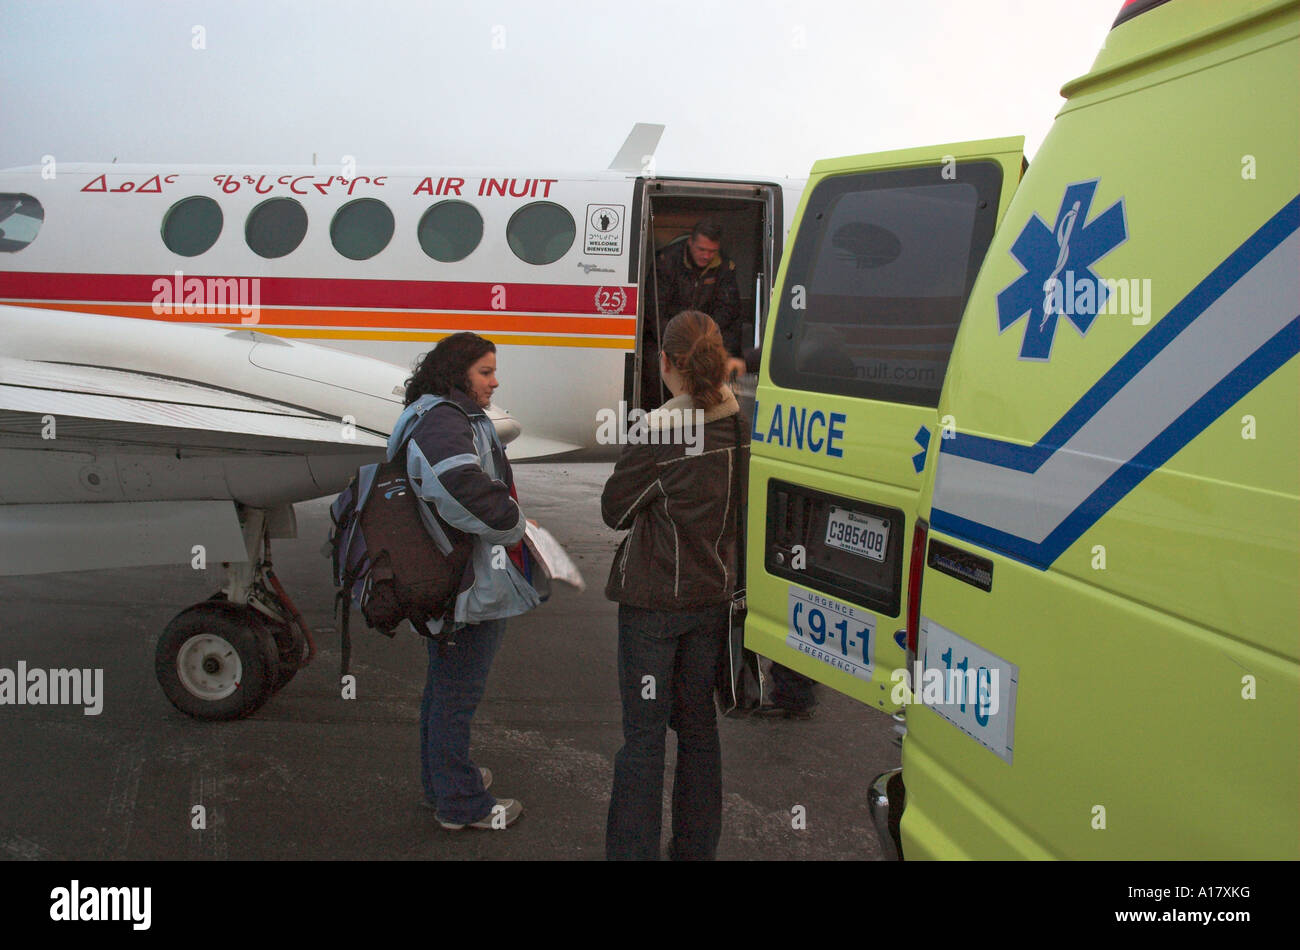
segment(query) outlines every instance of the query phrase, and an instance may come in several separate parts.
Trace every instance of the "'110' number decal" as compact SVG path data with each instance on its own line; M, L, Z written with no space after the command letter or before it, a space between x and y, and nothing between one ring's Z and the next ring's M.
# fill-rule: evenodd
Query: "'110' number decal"
M992 691L992 682L989 669L982 666L977 669L973 700L971 704L976 721L982 726L988 726ZM955 679L949 675L947 682L961 684L954 691L956 695L948 698L949 705L956 701L960 712L965 712L967 707L966 692L962 687L966 683L969 666L969 658L964 656L955 667L952 662L953 650L951 646L939 656L944 662L948 673L955 669L959 672Z

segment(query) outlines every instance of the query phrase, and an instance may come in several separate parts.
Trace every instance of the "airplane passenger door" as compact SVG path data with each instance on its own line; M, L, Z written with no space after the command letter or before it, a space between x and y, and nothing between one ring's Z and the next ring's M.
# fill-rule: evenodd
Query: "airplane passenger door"
M742 316L742 347L758 345L766 320L771 288L781 255L782 188L775 183L639 179L637 185L641 238L640 253L628 280L639 285L636 348L625 385L629 406L644 406L643 385L656 385L654 367L643 365L644 342L657 339L656 317L664 323L673 315L652 313L657 296L655 285L655 254L669 245L684 241L698 221L709 217L722 228L721 254L734 263Z

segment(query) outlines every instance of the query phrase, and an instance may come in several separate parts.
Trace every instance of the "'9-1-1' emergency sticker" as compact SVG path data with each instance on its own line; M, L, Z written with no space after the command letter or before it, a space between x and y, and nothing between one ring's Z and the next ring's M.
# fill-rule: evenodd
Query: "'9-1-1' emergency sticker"
M791 585L789 589L787 646L867 682L872 679L875 629L875 617L868 612L825 596Z

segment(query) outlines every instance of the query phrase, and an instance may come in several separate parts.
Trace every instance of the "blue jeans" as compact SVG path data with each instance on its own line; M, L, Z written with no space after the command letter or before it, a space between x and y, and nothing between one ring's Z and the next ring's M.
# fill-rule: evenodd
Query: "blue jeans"
M436 805L438 817L451 822L466 824L488 817L497 800L484 789L481 774L469 755L471 721L484 692L489 671L505 627L505 620L494 620L464 627L450 638L455 642L444 644L428 640L429 660L428 675L421 705L421 764L423 789L426 801Z
M721 758L713 695L728 624L729 604L697 611L656 611L620 605L618 663L625 743L615 758L613 787L607 822L606 857L610 860L657 860L660 856L661 819L667 727L677 732L677 763L673 789L671 858L686 860L712 860L721 834Z

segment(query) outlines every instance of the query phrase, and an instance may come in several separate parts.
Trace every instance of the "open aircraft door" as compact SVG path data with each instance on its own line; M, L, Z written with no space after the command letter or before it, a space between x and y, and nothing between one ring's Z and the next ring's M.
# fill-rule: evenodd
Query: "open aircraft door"
M749 485L747 646L807 676L884 710L895 711L893 670L904 668L909 577L921 565L914 555L919 494L932 449L945 430L936 408L963 309L993 234L1017 186L1024 166L1022 138L1007 138L826 160L815 164L801 203L764 340L753 418Z
M650 312L650 301L654 300L655 254L664 247L685 240L698 220L710 218L722 227L721 255L734 262L742 316L742 341L745 346L757 345L766 322L771 289L781 258L783 235L783 188L777 183L713 181L642 178L637 183L632 219L640 221L641 250L631 263L629 282L639 285L636 353L629 359L625 377L625 396L630 406L642 406L640 389L642 341L653 334L654 313ZM664 314L664 323L674 314Z

